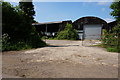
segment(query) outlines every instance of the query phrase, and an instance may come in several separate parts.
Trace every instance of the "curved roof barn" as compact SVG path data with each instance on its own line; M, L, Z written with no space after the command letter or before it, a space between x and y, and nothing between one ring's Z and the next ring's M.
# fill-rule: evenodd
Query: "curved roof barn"
M88 17L84 17L77 19L79 20L74 21L73 24L75 29L81 29L79 30L83 29L83 25L88 24L102 24L104 26L101 28L106 29L107 29L107 22L104 20L100 18L91 16L86 16ZM80 27L77 26L80 25Z

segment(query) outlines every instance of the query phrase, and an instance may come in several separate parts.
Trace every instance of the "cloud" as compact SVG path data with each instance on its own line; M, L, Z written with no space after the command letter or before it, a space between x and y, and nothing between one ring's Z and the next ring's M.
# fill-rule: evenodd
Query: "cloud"
M3 0L9 2L14 2L19 3L19 0Z
M102 5L100 4L104 4L104 1L105 2L113 2L113 0L33 0L33 2L98 2L98 4ZM19 2L21 0L5 0L3 1L12 2ZM30 2L32 0L25 0L26 2ZM102 2L103 2L103 3L99 3Z
M101 5L107 5L109 3L107 2L99 2L96 4Z
M114 21L115 21L115 19L107 18L103 19L108 23Z
M97 5L104 5L102 6L106 5L109 5L110 3L111 1L111 3L115 1L113 0L99 0L98 2L97 0ZM117 1L116 0L116 2L117 2Z

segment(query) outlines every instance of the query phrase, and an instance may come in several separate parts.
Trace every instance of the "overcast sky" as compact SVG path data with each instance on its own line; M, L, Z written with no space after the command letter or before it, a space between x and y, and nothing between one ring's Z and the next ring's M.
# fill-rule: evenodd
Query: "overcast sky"
M109 7L110 6L112 2L33 2L35 9L36 13L35 20L39 22L46 22L59 21L70 20L74 21L82 17L89 16L93 16L101 18L107 21L108 22L114 21L114 19L110 14L111 10L112 11ZM15 2L11 2L14 6L17 5L19 4Z

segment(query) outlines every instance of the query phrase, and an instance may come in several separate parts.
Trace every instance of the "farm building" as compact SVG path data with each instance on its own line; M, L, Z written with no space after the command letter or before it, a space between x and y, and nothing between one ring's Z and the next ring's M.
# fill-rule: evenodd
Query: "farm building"
M78 31L79 39L101 39L102 31L102 29L107 29L107 22L97 17L83 17L73 22L73 24L74 28Z
M56 35L58 31L60 31L64 29L66 24L68 23L73 25L73 28L77 30L79 37L79 39L101 39L102 31L102 29L106 29L108 30L107 26L107 22L102 19L101 19L97 17L93 17L89 16L91 17L84 17L80 18L72 23L72 22L71 20L65 21L54 22L42 23L33 23L33 24L36 28L36 29L38 32L43 34L44 35L50 36L48 37L54 36Z
M49 37L55 37L55 36L57 33L58 32L64 29L66 24L68 24L66 23L72 24L72 21L70 20L66 20L68 21L61 21L53 22L39 23L35 23L31 24L34 25L36 29L36 31L44 36L47 35Z
M117 21L113 21L113 22L108 23L109 30L113 30L112 29L116 24L117 26Z

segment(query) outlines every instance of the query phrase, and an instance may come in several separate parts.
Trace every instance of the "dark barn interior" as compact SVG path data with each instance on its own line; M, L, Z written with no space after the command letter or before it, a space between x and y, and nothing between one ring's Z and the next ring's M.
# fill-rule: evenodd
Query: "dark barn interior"
M43 35L43 36L47 35L49 37L53 36L51 37L55 36L56 36L57 32L61 31L62 29L63 31L67 23L72 24L72 21L70 20L66 21L53 22L41 23L33 23L33 24L35 27L37 32Z
M113 21L113 22L108 23L109 30L113 30L112 29L116 24L117 26L117 21Z

